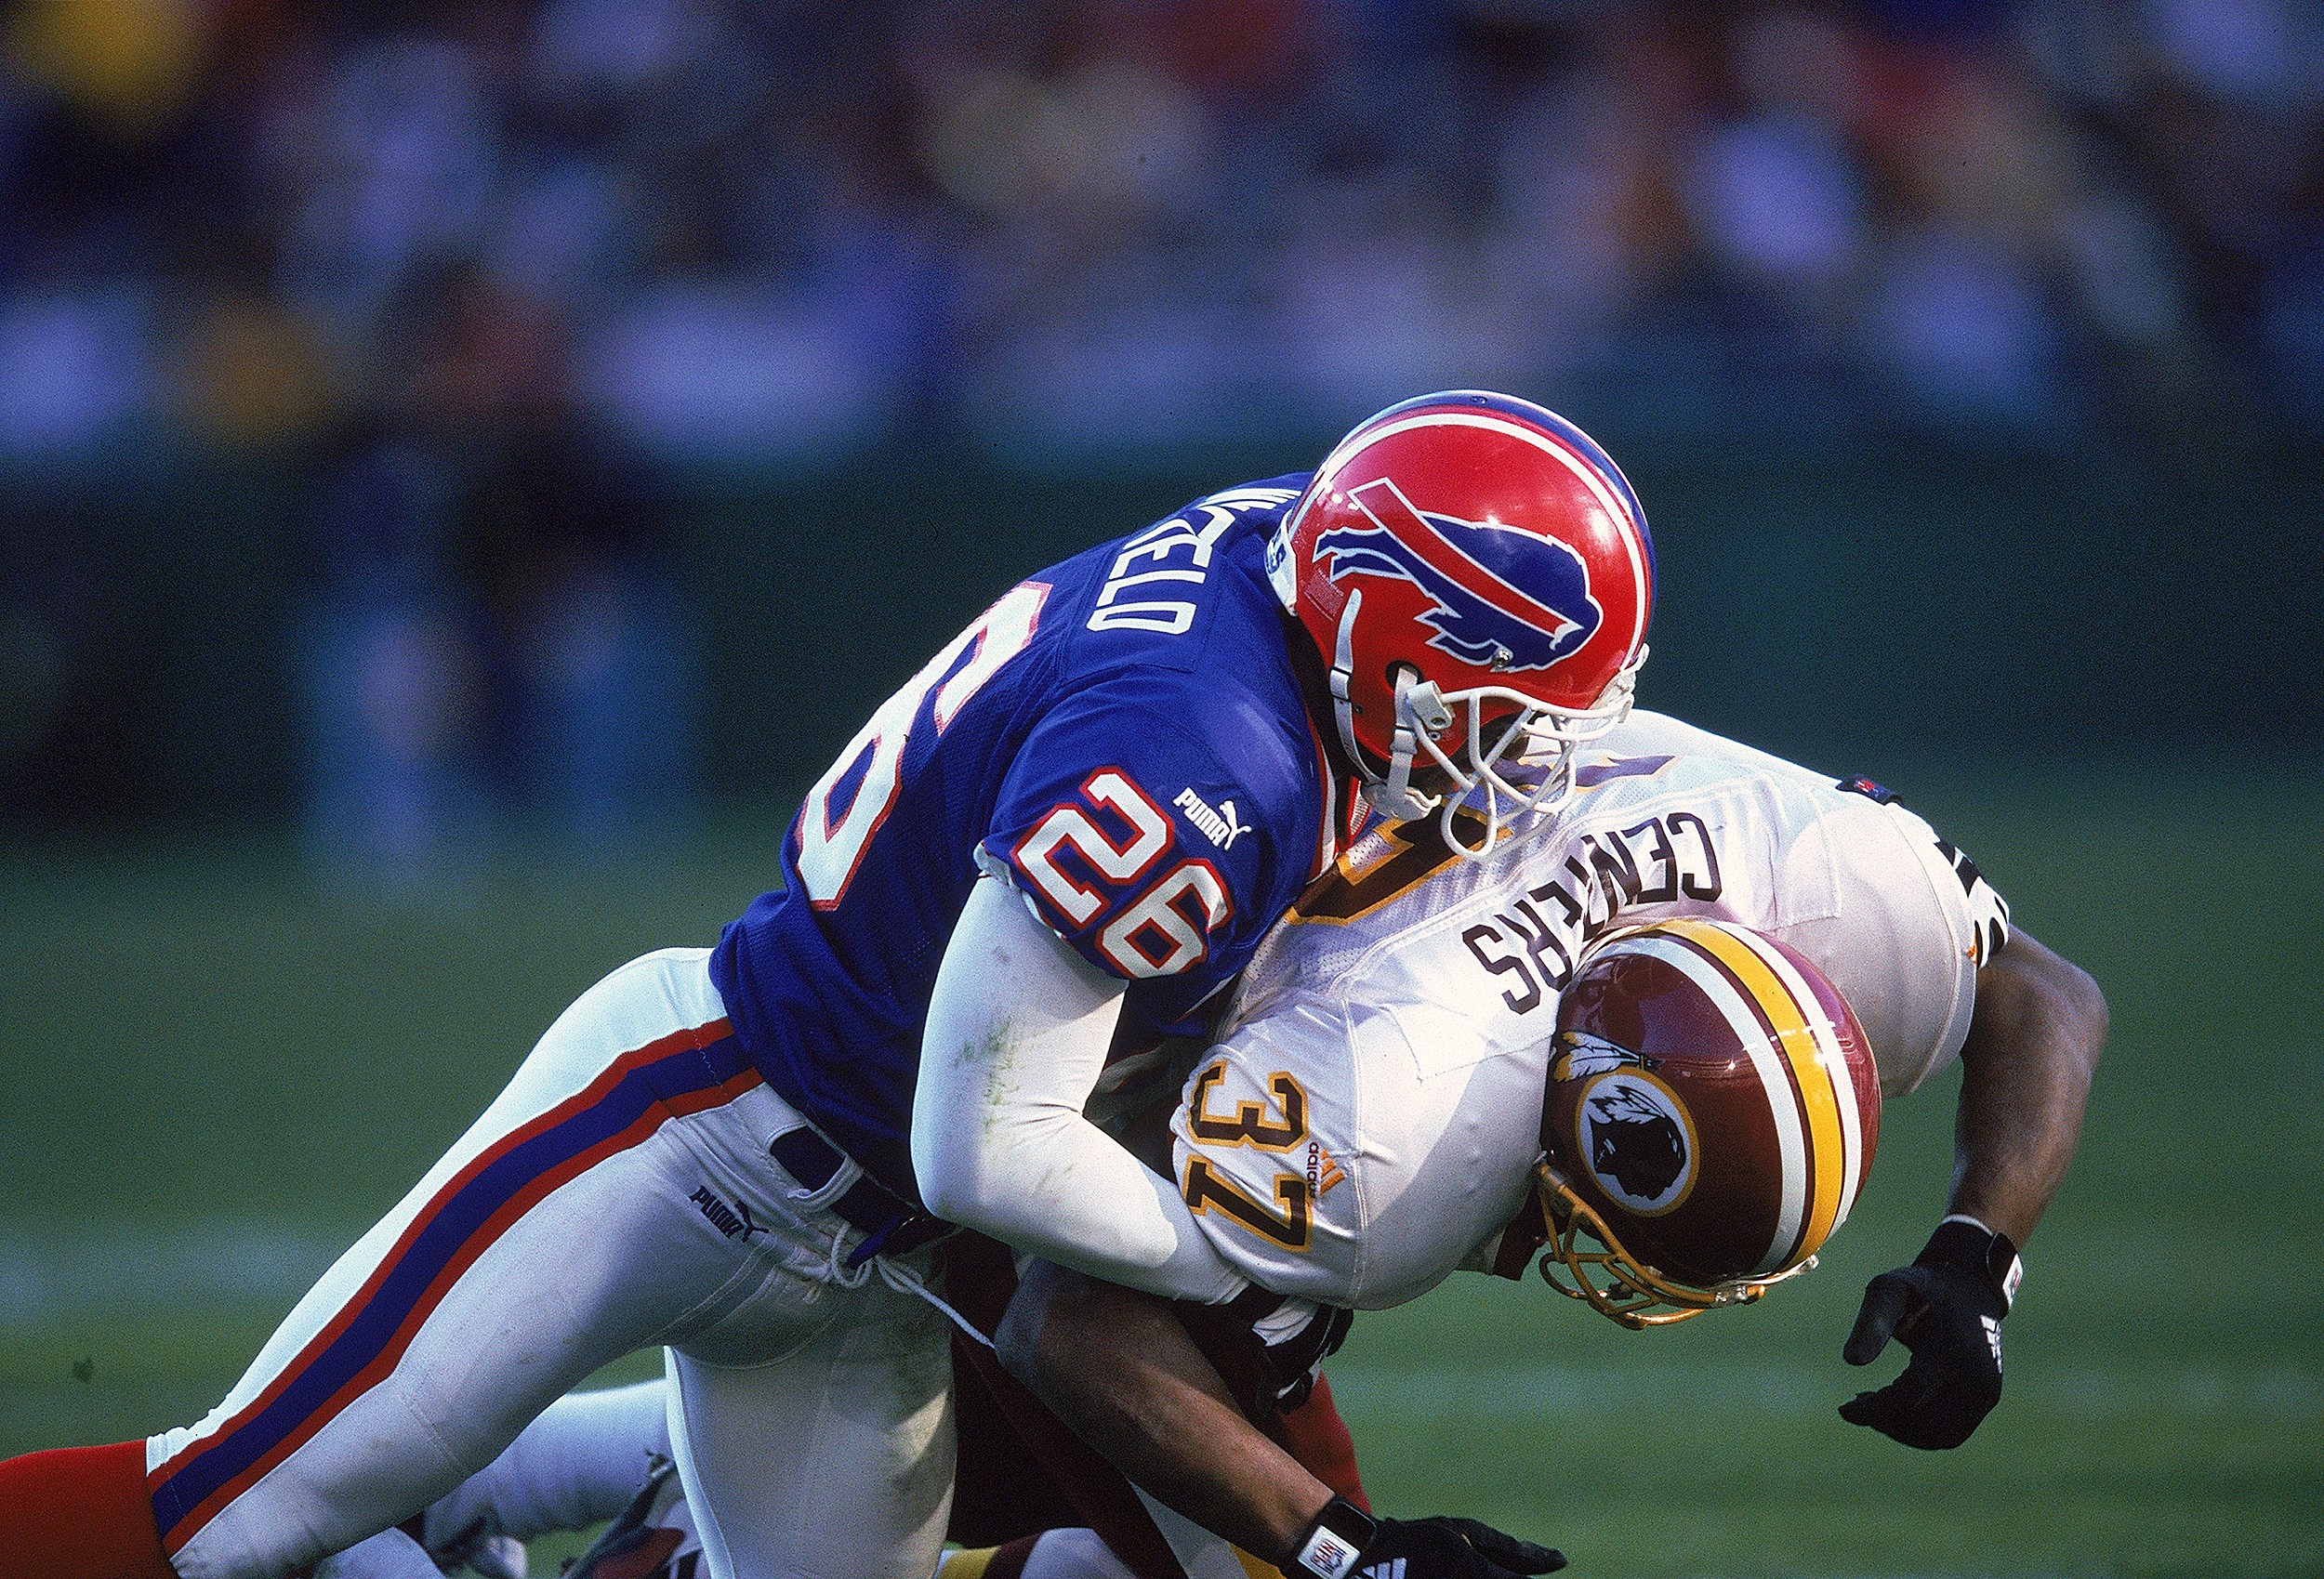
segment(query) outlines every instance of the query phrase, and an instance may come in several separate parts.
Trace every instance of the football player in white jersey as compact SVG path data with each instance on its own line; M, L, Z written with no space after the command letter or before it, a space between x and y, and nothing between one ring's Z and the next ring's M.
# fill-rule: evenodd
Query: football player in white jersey
M1575 794L1557 822L1492 867L1447 860L1419 829L1387 824L1364 836L1270 935L1240 981L1214 1049L1194 1074L1173 1129L1174 1172L1213 1245L1255 1284L1324 1304L1360 1309L1404 1304L1482 1252L1525 1199L1561 998L1592 943L1614 928L1685 917L1728 921L1797 949L1838 987L1868 1036L1884 1097L1903 1096L1957 1058L1972 1023L1979 966L2009 938L2007 906L1969 861L1868 780L1849 786L1660 715L1642 712L1581 757ZM1263 1146L1221 1116L1241 1112L1274 1126Z
M1971 861L1870 780L1832 780L1668 717L1641 711L1578 758L1575 794L1555 823L1490 867L1452 859L1417 828L1380 828L1359 840L1272 933L1241 980L1214 1048L1197 1063L1171 1128L1176 1177L1212 1244L1256 1285L1330 1308L1380 1309L1414 1298L1459 1268L1523 1267L1542 1105L1560 1001L1592 942L1618 927L1690 918L1738 924L1811 961L1854 1008L1887 1098L1905 1095L1958 1059L1964 1064L1948 1211L1914 1263L1873 1279L1842 1354L1865 1365L1896 1336L1913 1353L1898 1379L1842 1404L1842 1416L1920 1448L1958 1446L2000 1398L2000 1327L2020 1279L2018 1255L2071 1159L2107 1017L2090 977L2025 933ZM998 1335L1003 1362L1136 1481L1248 1551L1297 1557L1323 1544L1362 1550L1363 1522L1243 1418L1162 1306L1044 1265L1028 1277ZM1310 1560L1309 1571L1338 1579L1346 1566Z
M1968 859L1869 780L1834 781L1672 719L1640 712L1579 758L1574 796L1557 821L1489 866L1454 859L1433 824L1381 827L1359 840L1272 933L1241 980L1217 1042L1195 1060L1169 1126L1170 1169L1210 1243L1256 1287L1323 1309L1382 1309L1418 1296L1459 1268L1522 1271L1546 1225L1535 1211L1545 1084L1580 1034L1552 1036L1578 975L1624 947L1606 934L1651 922L1717 953L1739 936L1781 973L1836 984L1888 1098L1908 1093L1958 1058L1965 1062L1957 1174L1947 1217L1916 1263L1873 1281L1845 1354L1865 1364L1896 1334L1915 1351L1900 1380L1842 1405L1843 1415L1919 1447L1963 1441L2000 1394L1999 1324L2016 1288L2016 1255L2070 1158L2105 1026L2104 1006L2089 978L2011 925L2007 907ZM1136 1481L1241 1547L1336 1579L1349 1565L1314 1558L1319 1549L1378 1554L1380 1536L1322 1482L1255 1428L1169 1306L1044 1266L1030 1275L999 1334L1004 1361ZM1868 1090L1801 1114L1777 1177L1790 1191L1761 1273L1795 1268L1844 1215L1868 1159L1878 1104ZM1232 1572L1231 1556L1172 1530L1188 1571ZM1819 1181L1811 1167L1829 1145L1842 1168ZM1638 1304L1618 1289L1613 1313L1636 1319Z

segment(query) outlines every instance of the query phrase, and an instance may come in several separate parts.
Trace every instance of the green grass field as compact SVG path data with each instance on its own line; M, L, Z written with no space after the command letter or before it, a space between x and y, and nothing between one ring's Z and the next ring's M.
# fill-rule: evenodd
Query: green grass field
M1467 1278L1405 1310L1364 1319L1332 1373L1377 1499L1388 1512L1467 1511L1565 1546L1585 1575L2324 1575L2324 1047L2307 1008L2324 943L2322 799L2305 772L2251 776L2233 808L2079 775L1923 785L1908 798L1978 858L2029 928L2095 971L2113 1003L2115 1033L2076 1171L2030 1249L2003 1407L1966 1449L1923 1456L1840 1423L1831 1408L1867 1381L1837 1358L1864 1279L1911 1254L1938 1211L1949 1158L1950 1080L1889 1110L1868 1192L1816 1273L1755 1309L1634 1336L1547 1292ZM197 1416L226 1386L306 1279L403 1191L483 1104L556 1010L606 968L651 946L708 941L770 870L773 822L729 831L680 857L577 872L553 859L507 860L430 903L381 907L321 893L284 852L243 847L0 858L0 1452L133 1436Z

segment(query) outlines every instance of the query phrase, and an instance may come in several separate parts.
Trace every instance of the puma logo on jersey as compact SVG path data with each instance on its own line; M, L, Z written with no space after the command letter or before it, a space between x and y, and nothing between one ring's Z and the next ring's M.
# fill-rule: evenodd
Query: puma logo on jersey
M1251 826L1238 822L1235 804L1232 798L1224 799L1215 810L1190 787L1182 790L1173 804L1200 831L1220 849L1230 849L1236 837L1252 831Z
M759 1225L751 1218L747 1206L732 1206L705 1187L698 1187L688 1199L699 1207L703 1216L728 1239L765 1231L765 1225Z

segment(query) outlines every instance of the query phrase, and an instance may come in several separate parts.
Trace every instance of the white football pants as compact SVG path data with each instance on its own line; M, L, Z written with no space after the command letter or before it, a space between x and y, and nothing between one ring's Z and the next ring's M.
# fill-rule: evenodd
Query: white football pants
M671 1441L715 1578L924 1579L935 1568L948 1513L954 1463L947 1324L936 1309L842 1259L862 1236L826 1207L858 1175L849 1165L818 1192L805 1191L768 1156L769 1142L804 1122L744 1062L707 971L707 950L664 950L624 967L589 990L559 1019L486 1112L390 1215L344 1255L290 1314L224 1401L200 1423L148 1441L148 1480L164 1545L182 1579L273 1579L408 1518L486 1467L534 1416L604 1363L646 1346L669 1345ZM928 1275L926 1250L899 1263L906 1274Z
M578 1530L618 1515L640 1491L653 1455L669 1453L665 1386L659 1381L568 1395L538 1415L489 1467L426 1511L426 1539L438 1544L456 1533L531 1540L551 1532ZM1060 1528L1046 1532L1025 1561L1021 1579L1131 1579L1130 1570L1088 1528ZM442 1579L423 1546L401 1531L390 1528L320 1566L317 1579ZM1248 1579L1255 1571L1231 1546L1140 1492L1139 1495L1180 1561L1186 1579ZM696 1529L688 1502L680 1496L653 1521L691 1533ZM945 1579L949 1564L934 1579Z

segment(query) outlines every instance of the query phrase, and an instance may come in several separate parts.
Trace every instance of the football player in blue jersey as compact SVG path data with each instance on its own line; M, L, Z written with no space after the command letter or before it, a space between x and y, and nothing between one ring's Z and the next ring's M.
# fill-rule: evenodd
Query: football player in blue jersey
M650 1344L667 1348L672 1447L715 1579L774 1571L926 1579L942 1539L954 1467L947 1326L929 1281L933 1243L958 1224L1077 1270L1170 1297L1225 1303L1246 1285L1200 1233L1176 1187L1107 1137L1089 1113L1164 1037L1195 1033L1267 928L1347 839L1362 809L1404 822L1434 814L1464 856L1484 860L1545 820L1566 787L1565 753L1623 717L1645 637L1654 568L1644 512L1613 462L1563 418L1508 396L1457 391L1396 405L1352 431L1314 472L1230 490L1013 586L880 708L812 788L781 847L781 881L708 949L663 950L620 968L573 1004L453 1151L302 1299L225 1400L202 1421L136 1442L29 1455L0 1465L0 1579L271 1579L408 1518L491 1460L532 1417L609 1360Z
M1897 1378L1841 1406L1842 1415L1920 1449L1959 1446L2000 1397L2000 1333L2019 1282L2017 1253L2071 1160L2107 1024L2104 997L2088 975L2021 931L1976 864L1870 779L1832 779L1652 714L1636 714L1584 754L1558 823L1489 870L1463 869L1433 828L1369 830L1299 901L1241 978L1215 1045L1188 1060L1174 1112L1156 1112L1205 1232L1254 1286L1227 1306L1187 1306L1037 1265L1003 1315L978 1309L1007 1365L1150 1493L1291 1572L1341 1579L1353 1556L1409 1559L1408 1579L1487 1579L1531 1558L1435 1521L1372 1526L1349 1441L1313 1368L1354 1310L1404 1304L1460 1268L1517 1277L1546 1243L1545 1276L1628 1325L1742 1304L1804 1265L1846 1216L1873 1157L1882 1105L1961 1060L1959 1153L1946 1214L1914 1264L1874 1278L1844 1352L1861 1365L1898 1336L1913 1356ZM988 1408L993 1355L957 1342L962 1474L952 1517L964 1545L941 1579L1236 1579L1234 1555L1088 1462L1075 1464L1021 1411ZM599 1395L571 1398L526 1428L532 1444L429 1513L425 1539L540 1529L535 1485L567 1488L576 1463L602 1465L589 1506L609 1510L629 1493L644 1453L669 1450L649 1388L615 1420ZM409 1536L365 1552L419 1573L426 1556ZM948 1247L949 1271L997 1246L971 1239ZM684 1511L668 1493L651 1524ZM652 1534L676 1561L678 1533ZM377 1566L340 1579L392 1579Z

